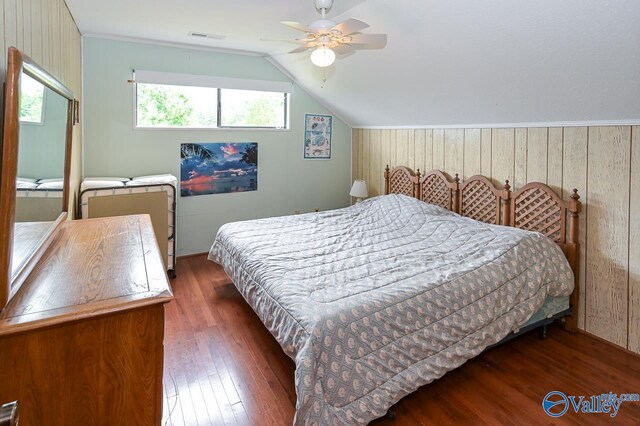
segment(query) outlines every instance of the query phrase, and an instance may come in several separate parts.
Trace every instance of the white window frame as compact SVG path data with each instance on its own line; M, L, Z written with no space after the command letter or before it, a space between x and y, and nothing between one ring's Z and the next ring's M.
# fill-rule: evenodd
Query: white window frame
M290 98L293 88L293 83L289 81L256 80L188 74L140 70L133 70L133 130L183 130L214 131L218 130L229 131L239 130L264 131L290 131ZM183 127L161 126L138 126L137 119L137 83L160 84L178 86L187 86L204 87L217 89L217 125L213 127ZM221 89L233 89L282 93L285 97L284 104L284 127L244 126L221 126Z

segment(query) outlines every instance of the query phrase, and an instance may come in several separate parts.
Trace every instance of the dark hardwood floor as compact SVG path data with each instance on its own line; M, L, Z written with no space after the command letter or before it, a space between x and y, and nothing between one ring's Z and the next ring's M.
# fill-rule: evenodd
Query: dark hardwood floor
M291 425L295 413L294 362L286 356L219 266L206 260L204 255L179 260L177 269L178 277L171 282L176 299L167 306L165 348L165 403L163 424L188 425ZM498 424L513 425L538 424L640 424L640 402L624 402L614 419L605 414L575 414L571 409L562 417L554 419L546 415L541 406L543 396L556 389L569 395L586 396L608 393L640 393L640 358L584 334L570 334L553 325L546 340L542 340L537 330L489 351L402 400L392 408L398 414L394 421L384 419L371 423L377 425L398 425Z

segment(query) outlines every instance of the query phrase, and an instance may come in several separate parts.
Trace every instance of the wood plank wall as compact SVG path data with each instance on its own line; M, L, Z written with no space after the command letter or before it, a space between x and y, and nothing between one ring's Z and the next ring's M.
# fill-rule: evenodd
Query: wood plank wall
M499 184L508 178L513 188L518 188L531 181L546 182L566 199L573 188L578 188L583 204L580 229L581 255L579 328L640 354L640 126L600 127L457 129L354 129L352 143L352 173L354 179L365 179L372 197L384 191L383 167L401 165L423 171L439 169L451 175L458 173L462 179L481 173Z
M73 91L76 99L81 99L81 35L64 0L0 0L0 22L3 26L0 38L0 78L5 81L7 57L7 49L12 46L16 47L62 82ZM77 194L82 173L81 124L74 126L70 184L72 191L69 198L69 211L72 216L75 211Z

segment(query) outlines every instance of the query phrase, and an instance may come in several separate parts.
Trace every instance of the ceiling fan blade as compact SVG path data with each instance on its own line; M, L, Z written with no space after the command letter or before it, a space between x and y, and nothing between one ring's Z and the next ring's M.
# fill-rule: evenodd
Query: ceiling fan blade
M369 27L369 25L357 19L352 18L338 24L329 30L329 32L334 31L338 31L344 36L360 31Z
M333 48L331 48L337 55L344 56L352 53L356 50L353 47L347 44L339 44L339 45Z
M299 22L287 21L282 21L281 24L297 30L299 31L306 32L314 32L302 24L298 23Z
M387 34L354 34L350 36L351 39L349 43L352 46L357 49L381 49L385 47L387 43Z
M305 52L305 51L314 46L310 43L306 43L308 44L299 47L289 52L288 53L292 54Z
M355 50L353 50L348 53L340 55L339 56L339 57L341 60L346 58L352 55L356 54L357 51Z

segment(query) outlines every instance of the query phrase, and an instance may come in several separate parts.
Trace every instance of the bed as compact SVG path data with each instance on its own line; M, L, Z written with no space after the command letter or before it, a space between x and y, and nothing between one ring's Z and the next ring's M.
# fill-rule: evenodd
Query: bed
M219 231L208 258L222 265L239 290L296 365L296 425L363 424L382 416L401 398L436 379L490 347L522 331L570 314L576 284L571 262L577 262L577 215L580 207L576 196L566 203L545 186L533 183L513 193L508 186L496 188L485 178L475 177L463 183L434 170L423 176L403 167L385 171L386 194L340 210L225 224ZM563 227L567 223L557 215L571 215L569 238ZM471 217L458 215L465 210ZM549 225L554 219L563 222Z
M79 218L91 218L138 214L149 214L151 219L165 265L170 276L175 278L176 258L176 199L177 177L168 174L135 177L130 179L125 177L91 177L83 179L79 200Z
M63 183L62 179L36 179L21 177L16 178L16 210L15 214L17 222L38 222L42 221L46 222L55 220L63 209Z

